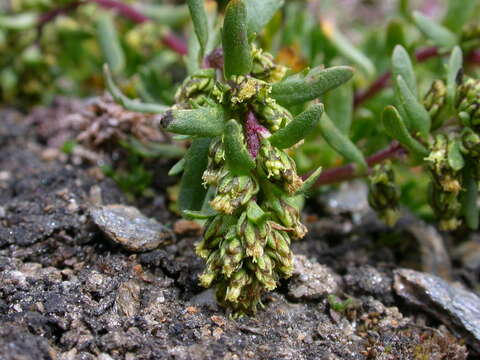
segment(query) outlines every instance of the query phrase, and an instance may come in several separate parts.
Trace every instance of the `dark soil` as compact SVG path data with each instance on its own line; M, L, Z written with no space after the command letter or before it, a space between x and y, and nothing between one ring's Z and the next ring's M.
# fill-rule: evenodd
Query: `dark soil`
M16 112L2 111L0 118L0 360L81 359L432 359L467 359L467 347L446 328L417 308L411 308L396 296L392 288L394 269L406 265L420 268L418 250L411 236L400 230L393 233L384 227L370 214L357 221L348 213L319 218L319 206L313 199L307 208L310 233L303 241L294 245L295 254L305 255L310 262L324 264L334 271L339 288L338 301L353 298L335 311L325 296L298 298L290 296L288 280L278 290L265 296L264 306L255 317L232 320L224 310L217 307L211 291L200 288L196 279L203 266L192 250L199 235L177 235L173 244L145 253L135 254L111 242L89 221L88 210L92 205L117 203L132 205L112 181L99 175L98 169L86 164L75 165L67 157L52 152L39 142L35 129ZM155 217L171 228L179 218L167 211L165 189L158 187L154 199L135 203L145 214ZM402 246L388 247L387 234L399 240ZM165 168L159 176L166 176Z

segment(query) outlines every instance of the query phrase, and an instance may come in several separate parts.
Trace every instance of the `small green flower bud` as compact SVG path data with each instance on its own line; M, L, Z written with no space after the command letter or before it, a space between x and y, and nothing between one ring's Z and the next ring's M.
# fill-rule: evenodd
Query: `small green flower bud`
M455 139L451 139L442 134L436 136L430 147L430 155L425 159L434 181L443 191L458 194L462 188L461 183L461 175L458 170L452 167L452 163L449 158L449 147L453 141L458 141Z
M287 200L276 197L271 199L266 203L266 207L272 210L284 226L291 229L292 233L292 237L295 239L300 239L304 237L308 231L306 227L301 223L299 210L290 204Z
M252 55L253 63L251 73L254 77L271 83L280 81L285 75L288 69L284 66L275 64L274 60L272 55L266 52L259 48L253 47Z
M295 162L283 151L274 147L267 140L263 140L257 161L259 165L265 172L268 178L281 185L288 194L293 195L299 190L303 183L302 179L297 175Z
M244 287L252 281L250 277L245 270L242 269L233 274L229 280L229 285L226 290L225 299L227 301L235 303L239 301L238 300Z
M255 179L250 176L234 176L230 174L226 174L219 182L217 189L217 193L213 200L210 203L213 209L222 213L231 214L240 207L248 203L257 193L259 189L258 184Z
M385 162L387 163L375 165L372 173L369 177L369 188L368 201L371 207L376 210L379 216L387 225L392 226L397 222L399 215L399 207L400 191L395 182L395 175L390 162Z
M471 127L476 131L480 130L479 126L480 124L480 80L476 80L469 78L463 82L463 84L458 87L457 105L457 109L460 118L461 118L465 125Z
M445 108L447 97L447 90L446 86L444 82L440 80L435 80L430 89L424 97L423 104L426 109L430 115L432 120L433 128L437 128L442 121L442 113Z
M275 100L269 97L265 102L259 103L254 103L253 108L258 116L260 120L271 132L275 132L284 127L293 119L293 117L290 112L283 107L277 104Z
M264 285L266 289L271 290L275 289L277 281L274 277L274 271L273 273L274 264L272 260L267 254L257 258L254 258L253 262L255 263L255 275L258 280Z
M432 183L430 187L429 198L429 202L435 214L440 221L439 225L442 230L449 231L454 230L461 225L460 215L461 209L461 204L457 193L451 192L446 192L441 188Z

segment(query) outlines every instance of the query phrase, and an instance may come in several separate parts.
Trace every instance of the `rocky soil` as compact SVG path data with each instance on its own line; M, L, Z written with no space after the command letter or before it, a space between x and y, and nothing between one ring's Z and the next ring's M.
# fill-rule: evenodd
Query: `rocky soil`
M164 181L159 181L152 198L133 201L126 197L111 180L102 176L97 167L73 160L46 145L33 125L16 112L2 111L0 119L0 360L208 359L476 359L479 353L478 330L474 326L479 317L480 302L475 294L480 266L477 240L468 241L470 252L457 248L457 256L452 264L444 249L445 237L409 216L394 230L385 228L368 209L355 186L309 201L304 215L310 231L302 242L294 244L296 268L295 275L276 291L265 296L264 306L255 317L234 320L216 304L211 291L200 288L196 281L204 263L194 255L193 247L201 234L198 226L169 213ZM139 222L134 229L126 229L118 210L133 205L150 218ZM443 311L451 301L442 304L445 294L456 295L457 308ZM448 281L422 273L401 271L403 267L434 272ZM116 212L113 224L105 213L114 208ZM151 228L164 232L159 239ZM125 216L137 213L129 207ZM166 177L165 167L157 176ZM349 190L358 199L348 198ZM151 238L154 244L140 241ZM436 289L443 292L436 298Z

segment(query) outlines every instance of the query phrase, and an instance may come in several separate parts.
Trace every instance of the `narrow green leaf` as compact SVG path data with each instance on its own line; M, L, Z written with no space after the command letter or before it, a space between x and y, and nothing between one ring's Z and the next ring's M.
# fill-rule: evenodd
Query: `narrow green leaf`
M469 228L473 230L477 230L479 226L479 217L478 196L478 185L473 174L472 169L474 168L470 163L468 167L467 165L464 170L464 186L466 190L463 194L462 199L462 210L466 223Z
M125 57L112 16L110 13L105 13L98 18L97 27L98 38L103 54L110 69L116 75L121 73L125 66Z
M458 33L462 28L471 18L474 13L474 9L478 4L478 0L448 0L448 6L445 17L444 21L444 25L452 31Z
M225 126L225 122L223 109L220 107L206 107L190 110L168 110L161 120L161 125L170 132L178 134L205 137L217 136L222 134Z
M225 127L224 138L226 160L231 171L235 174L248 174L251 170L255 168L255 162L249 153L243 141L243 137L241 125L236 120L232 119L227 122Z
M200 55L202 59L208 41L209 33L209 29L208 20L204 5L204 0L187 0L188 5L194 26L195 33L197 37L202 51Z
M182 157L185 153L185 149L180 146L172 144L163 144L151 142L149 143L143 143L131 136L128 141L122 141L121 144L134 153L144 158L160 158L158 157L169 159L173 158L173 159Z
M301 194L305 194L309 192L312 187L313 187L320 175L322 171L322 167L318 167L307 179L304 180L302 185L300 189L298 190L297 195Z
M164 25L168 26L173 27L181 25L185 23L190 19L190 15L189 10L187 5L169 5L149 3L137 2L135 6L142 14L150 18L157 25Z
M449 60L447 76L447 102L452 110L455 103L458 77L461 72L463 68L463 56L462 51L460 47L456 46L453 50Z
M349 134L353 117L354 103L354 98L353 83L349 82L328 93L325 97L325 105L328 110L328 114L330 118L341 132L347 135Z
M429 114L424 107L411 92L407 84L400 74L396 79L396 84L398 91L401 103L406 113L409 118L409 123L411 128L414 132L418 132L424 139L427 139L429 135L431 124L431 120Z
M336 127L325 113L320 120L320 130L323 137L331 147L344 157L349 161L356 163L359 167L361 172L367 170L367 164L362 153L351 140Z
M332 23L328 21L324 21L322 25L322 29L325 35L336 49L342 55L360 68L364 72L366 76L371 77L375 74L375 67L371 60L350 42L350 40L343 35Z
M264 221L267 215L260 207L256 202L257 201L250 201L247 206L247 218L251 221L256 224L259 224Z
M207 166L208 155L208 151L211 139L209 138L198 138L193 141L185 157L185 166L183 175L180 184L180 191L178 201L178 206L180 211L189 210L201 210L207 190L202 184L202 176Z
M388 135L393 138L397 140L410 151L414 154L422 158L426 157L429 153L427 149L419 142L411 136L407 129L396 108L392 106L387 106L383 112L382 121L385 129Z
M234 75L245 75L250 72L252 65L251 49L248 40L247 17L247 10L243 0L231 0L226 9L222 37L222 43L224 54L224 72L227 79Z
M168 173L169 176L174 176L178 175L182 172L184 171L186 161L184 156L183 158L178 161L170 170Z
M280 105L289 106L304 103L316 99L328 91L335 88L351 79L353 75L353 71L351 67L345 66L337 66L325 69L314 68L305 76L292 76L283 81L273 85L271 95Z
M411 92L416 98L417 92L416 78L412 63L410 57L408 53L403 46L397 45L394 49L392 56L392 70L393 78L396 79L399 75L402 76Z
M248 31L249 35L260 32L268 23L274 15L284 4L284 0L244 0L247 10L247 17Z
M33 28L38 25L38 14L31 12L24 12L24 13L12 15L13 14L5 15L0 15L0 29L13 30L24 30L28 29Z
M297 116L283 128L274 133L269 139L270 143L274 146L281 149L288 148L294 145L303 139L315 128L321 117L324 111L324 107L323 104L316 104L311 106L306 110Z
M190 28L188 30L189 34L187 43L188 51L186 56L184 56L184 60L187 68L188 75L191 75L200 69L200 63L199 58L200 60L201 48L197 36L193 36L194 29Z
M183 210L182 214L185 218L193 220L203 220L208 219L217 215L219 214L217 212L213 210L209 212L199 211L187 210Z
M143 103L139 101L130 99L123 94L120 90L115 84L107 64L104 64L104 74L106 81L107 88L109 92L112 96L114 100L128 110L137 112L146 113L162 114L168 110L168 107L163 105L148 103Z
M400 45L407 48L407 43L404 25L403 22L397 19L392 19L389 23L387 27L386 42L387 53L392 55L394 48L398 45Z
M416 24L420 31L436 45L440 47L450 49L458 43L458 37L448 29L428 18L419 12L414 12L413 17Z
M449 141L448 148L448 152L447 156L448 162L451 168L456 171L460 171L465 165L465 161L460 148L460 142L458 141Z

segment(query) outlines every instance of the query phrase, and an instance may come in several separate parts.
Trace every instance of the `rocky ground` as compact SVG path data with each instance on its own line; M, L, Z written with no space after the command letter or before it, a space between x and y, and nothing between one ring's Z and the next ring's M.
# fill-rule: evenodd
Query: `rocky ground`
M193 248L200 235L198 226L180 219L167 211L166 190L159 185L153 199L131 202L109 178L102 177L97 168L76 161L48 147L38 134L38 129L16 112L2 111L0 117L0 360L57 359L62 360L159 359L476 359L480 353L480 299L476 294L480 264L476 236L455 249L456 256L452 264L443 244L451 240L434 229L408 216L393 231L380 224L366 206L361 185L355 184L308 202L305 218L310 231L306 239L294 245L296 266L295 275L276 291L265 296L263 309L254 317L234 320L216 305L212 292L198 287L196 279L204 264L194 254ZM125 207L134 205L147 217L130 226L129 217L139 218L138 210ZM405 267L432 272L439 276L403 269Z

